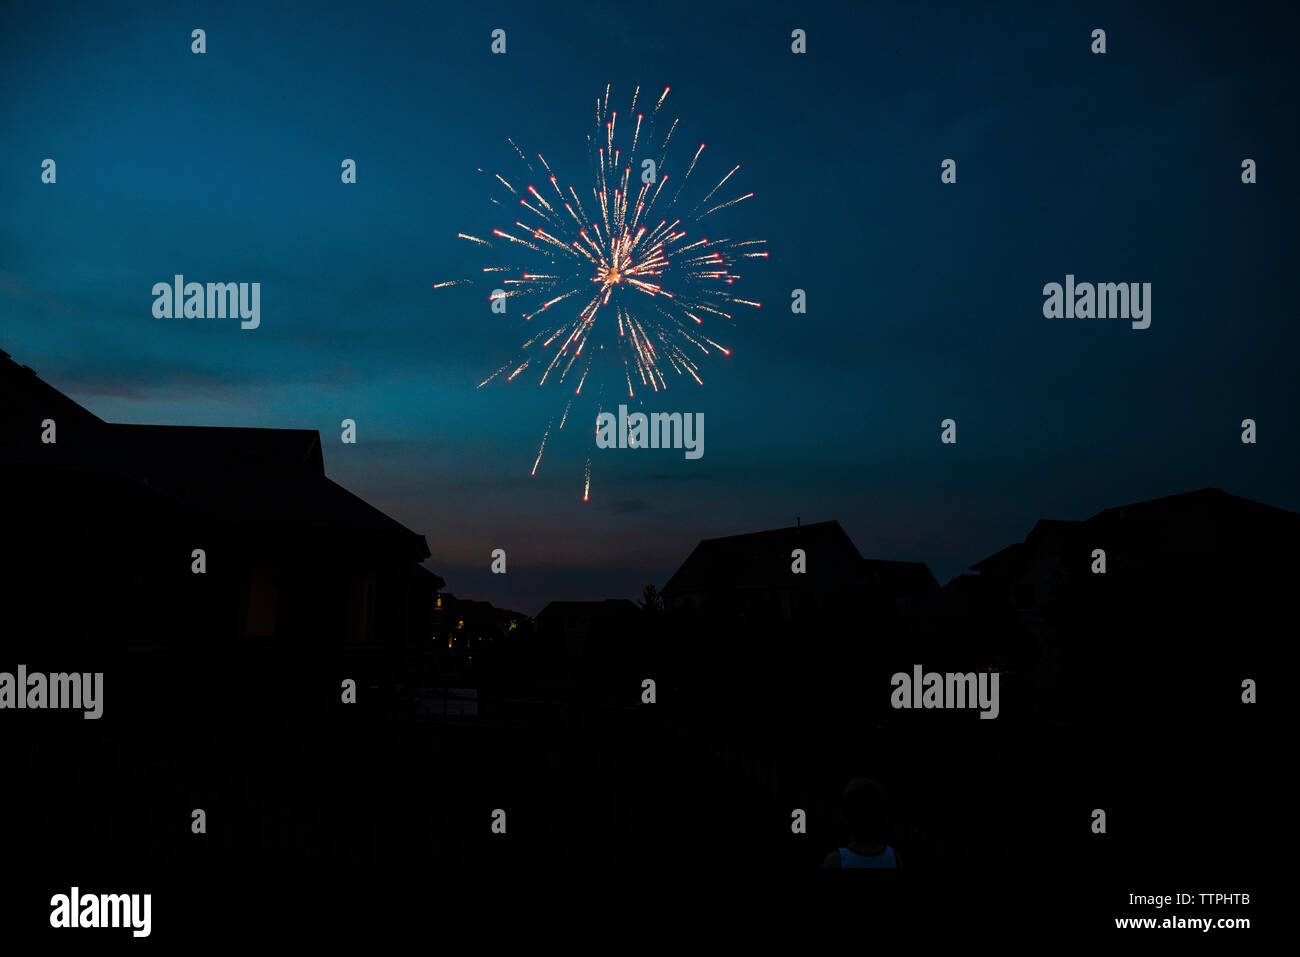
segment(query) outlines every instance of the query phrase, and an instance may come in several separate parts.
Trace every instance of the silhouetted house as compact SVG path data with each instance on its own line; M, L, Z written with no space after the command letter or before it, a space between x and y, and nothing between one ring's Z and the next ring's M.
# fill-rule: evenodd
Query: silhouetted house
M419 660L438 648L440 644L439 637L442 632L444 582L442 578L421 565L417 565L413 573L415 584L411 591L410 597L413 604L409 611L410 619L424 622L424 627L410 629L406 632L404 657L412 661Z
M1034 662L1045 637L1045 613L1052 607L1061 583L1061 571L1079 556L1079 522L1042 520L1036 524L1024 542L1014 544L970 567L979 574L963 574L899 616L899 625L915 656L927 653L940 655L958 667L981 666L1010 670Z
M1131 674L1136 696L1144 681L1197 681L1216 672L1243 676L1261 666L1268 649L1274 647L1280 621L1289 627L1295 613L1289 604L1300 565L1295 543L1300 536L1300 515L1209 488L1104 510L1084 521L1040 520L1024 539L971 566L976 573L957 577L929 600L900 615L900 626L919 655L928 647L943 647L949 655L964 651L988 662L1037 670L1050 687L1068 688L1076 698L1086 695L1087 675L1103 668Z
M552 601L539 613L536 620L540 635L569 641L593 638L615 638L636 620L641 611L636 604L626 599L606 599L602 601Z
M488 648L498 640L514 633L522 627L526 628L529 622L528 617L519 612L498 608L485 601L458 598L453 594L445 592L439 596L440 625L435 635L440 646L444 641L447 649L471 650Z
M552 601L536 617L538 650L545 656L546 668L556 667L590 696L597 688L606 691L621 680L610 677L635 659L648 625L646 613L630 600L618 598L599 601ZM552 680L552 685L559 688L565 681Z
M313 430L136 425L105 423L0 352L0 486L6 503L5 534L0 549L0 597L5 608L7 644L19 653L50 660L55 650L76 651L82 658L120 664L128 651L134 657L124 676L139 676L141 695L117 698L151 708L148 657L167 669L196 668L185 681L229 681L236 672L238 692L248 704L274 696L289 708L299 693L335 700L343 676L373 689L396 679L407 648L431 640L435 595L443 582L419 564L431 554L424 539L326 477L319 434ZM172 680L162 687L187 687Z
M665 609L675 612L693 612L706 617L723 617L741 623L794 622L828 617L878 620L893 616L908 605L936 591L939 586L924 563L864 559L837 521L813 524L701 541L663 588ZM804 572L794 571L795 550L803 551Z
M1205 578L1221 582L1247 572L1247 578L1259 581L1272 577L1276 568L1296 565L1294 543L1300 530L1300 516L1215 489L1205 489L1104 510L1086 521L1039 521L1025 539L971 566L1002 606L1010 608L1039 635L1045 637L1063 604L1091 584L1121 580L1153 588Z
M1043 519L1037 523L1023 542L1014 544L969 567L986 578L1004 581L1011 589L1010 599L1013 607L1022 610L1039 609L1050 604L1055 594L1061 568L1078 558L1076 551L1080 546L1081 522Z

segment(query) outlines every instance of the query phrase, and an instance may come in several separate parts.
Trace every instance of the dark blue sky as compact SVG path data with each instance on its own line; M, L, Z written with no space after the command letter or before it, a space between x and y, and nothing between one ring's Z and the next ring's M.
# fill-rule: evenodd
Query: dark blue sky
M549 598L635 596L646 582L662 584L700 538L837 518L868 557L927 561L941 582L1026 533L1038 517L1083 518L1109 506L1211 485L1293 510L1300 507L1294 284L1297 136L1294 15L1271 5L971 4L660 4L546 3L273 5L228 3L9 5L0 28L0 347L109 421L320 429L329 475L426 536L450 590L534 613ZM681 119L676 146L708 142L706 171L715 179L740 162L739 184L757 196L725 221L730 231L767 238L772 257L745 271L739 293L765 304L722 336L733 355L705 362L703 388L675 384L649 408L705 413L705 456L695 462L673 451L595 452L591 503L580 501L587 434L573 429L554 439L537 477L528 477L540 435L562 395L523 384L475 389L517 346L515 331L489 314L482 289L431 290L484 264L455 234L487 232L501 220L476 169L511 170L508 136L582 182L584 140L607 82L618 104L673 86L666 110ZM260 281L262 328L242 332L234 322L154 319L151 286L177 273L198 281ZM1085 282L1152 282L1152 324L1043 318L1041 287L1070 273ZM493 547L508 549L509 574L487 574ZM958 420L958 446L939 444L939 421ZM1259 421L1259 445L1239 443L1242 418ZM358 420L358 445L338 443L342 418ZM358 160L358 184L339 183L342 158ZM794 287L808 290L808 315L789 313ZM508 54L491 56L489 33L507 29ZM1260 164L1256 186L1239 182L1243 157ZM939 183L943 158L958 160L958 184ZM1090 54L1092 28L1107 30L1108 53ZM808 31L808 54L789 52L794 27ZM58 184L39 182L43 158L57 160ZM190 53L192 28L207 30L207 54Z

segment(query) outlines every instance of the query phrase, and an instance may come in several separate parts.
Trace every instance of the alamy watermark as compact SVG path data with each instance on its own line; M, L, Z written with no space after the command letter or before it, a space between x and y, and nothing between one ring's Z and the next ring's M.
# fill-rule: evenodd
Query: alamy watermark
M1060 283L1050 282L1043 286L1043 315L1047 318L1106 318L1131 319L1132 329L1148 329L1151 323L1151 283L1080 283L1076 285L1074 274L1067 274L1064 288Z
M601 449L622 448L685 449L685 459L700 459L704 453L703 440L703 413L670 413L654 412L647 415L641 412L627 413L627 405L619 405L617 419L612 412L601 412L597 418L596 446Z
M57 673L48 675L41 673L28 673L25 664L17 666L17 674L0 671L0 709L84 709L84 719L99 719L103 710L103 673Z
M79 888L73 885L69 894L56 894L51 897L50 925L55 928L131 928L134 937L149 937L151 930L151 894L81 894Z
M158 282L152 288L152 295L156 297L153 306L154 318L241 318L241 329L252 330L260 326L260 282L214 283L185 282L182 274L176 274L172 283Z
M939 708L956 709L979 708L981 719L996 719L999 714L999 672L940 673L934 672L922 673L922 665L916 664L911 675L904 672L895 673L891 679L891 704L894 709L926 709Z

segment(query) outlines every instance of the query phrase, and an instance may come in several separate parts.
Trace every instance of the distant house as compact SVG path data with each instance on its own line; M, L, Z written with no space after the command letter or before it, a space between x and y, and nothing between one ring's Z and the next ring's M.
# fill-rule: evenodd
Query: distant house
M59 646L110 659L119 653L158 654L203 662L202 674L216 678L224 666L256 658L260 664L244 666L250 681L276 681L277 669L345 675L372 686L394 678L407 647L431 639L435 597L443 582L419 564L431 555L424 539L325 476L320 436L313 430L115 424L104 422L0 351L0 485L6 506L0 550L0 596L9 644L42 655Z
M968 650L985 663L1042 669L1055 680L1084 682L1090 668L1125 668L1140 688L1141 676L1210 673L1249 675L1274 645L1279 622L1292 622L1295 614L1289 603L1300 567L1294 543L1300 538L1300 515L1211 488L1106 509L1083 521L1039 520L1024 539L980 561L928 599L908 609L897 622L918 655L928 646Z
M644 635L647 626L646 615L640 607L630 600L618 598L593 601L551 601L536 617L538 643L544 654L554 656L547 659L548 665L563 662L576 669L578 675L610 666L612 662L624 661Z
M439 644L445 642L447 648L471 651L489 647L498 639L508 636L528 626L530 619L521 613L496 607L486 601L463 599L445 591L437 598L438 624L435 634Z
M1047 617L1060 599L1068 567L1086 567L1088 556L1088 537L1083 530L1084 523L1075 521L1039 520L1023 542L1015 543L971 566L973 573L958 576L924 602L907 610L900 619L910 635L980 644L987 650L986 660L1004 665L1008 659L1023 659L1031 639L1043 644L1048 638Z
M1015 610L1025 623L1036 626L1053 614L1070 584L1111 579L1155 581L1196 577L1207 571L1219 581L1242 568L1266 570L1293 564L1295 538L1300 534L1300 515L1211 488L1107 509L1084 521L1039 520L1024 541L1012 545L970 566L1001 605ZM1103 552L1106 570L1098 564Z
M937 590L939 586L924 563L864 559L838 521L826 522L706 540L699 543L662 590L666 610L729 618L741 622L791 622L818 616L888 617ZM796 573L793 569L795 550L802 550L805 571Z
M602 601L551 601L536 617L539 634L571 641L615 635L639 614L640 610L636 604L626 599L606 599Z

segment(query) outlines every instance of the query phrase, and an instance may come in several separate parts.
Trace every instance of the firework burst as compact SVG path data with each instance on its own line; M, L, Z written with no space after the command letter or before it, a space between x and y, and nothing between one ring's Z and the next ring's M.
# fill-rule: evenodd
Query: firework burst
M610 109L610 87L595 104L595 130L588 138L591 174L582 191L562 181L539 152L535 165L512 140L507 140L530 178L491 174L492 202L519 215L484 238L459 232L458 238L493 254L478 279L454 279L434 284L434 289L469 283L493 286L490 300L513 304L514 313L521 314L526 336L517 356L478 384L481 389L496 379L530 381L539 386L572 386L558 425L551 416L531 468L536 475L553 429L563 430L573 405L594 376L612 376L629 399L666 389L674 378L687 378L702 386L700 363L714 352L730 355L730 350L714 340L713 326L734 322L738 309L758 308L760 303L734 296L730 290L740 277L735 271L740 260L766 258L765 239L711 239L702 235L707 217L754 197L752 191L717 201L740 167L735 165L690 209L682 198L706 148L702 142L693 152L679 183L669 187L668 150L677 120L659 137L661 111L670 90L666 86L648 116L636 112L639 86L632 96L631 123ZM589 455L584 470L584 502L590 496L591 466Z

